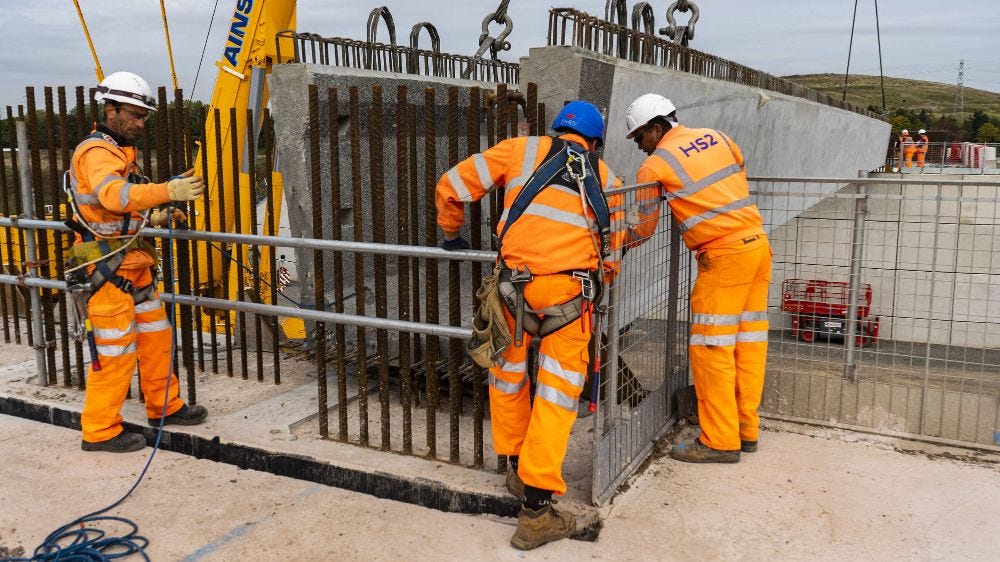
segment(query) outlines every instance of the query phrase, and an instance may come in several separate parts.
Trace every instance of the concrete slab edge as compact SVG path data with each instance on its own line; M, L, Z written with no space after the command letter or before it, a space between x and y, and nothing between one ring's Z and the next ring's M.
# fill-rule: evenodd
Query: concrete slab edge
M235 466L316 483L447 512L475 515L485 514L506 517L516 517L520 504L515 498L452 489L443 483L422 478L407 478L401 475L375 471L371 472L338 466L307 456L229 442L223 442L218 435L210 438L165 430L161 439L160 449ZM12 396L0 396L0 413L70 429L80 430L80 414L54 405L34 403ZM149 445L155 443L156 429L124 421L123 425L127 431L143 433Z

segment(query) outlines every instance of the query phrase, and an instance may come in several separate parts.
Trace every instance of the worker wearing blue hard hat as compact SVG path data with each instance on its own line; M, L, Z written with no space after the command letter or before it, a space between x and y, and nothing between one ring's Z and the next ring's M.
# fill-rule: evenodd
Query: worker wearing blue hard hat
M457 164L440 178L436 189L437 221L444 235L443 248L451 251L470 248L460 235L466 203L475 203L499 186L504 188L504 209L497 226L498 262L494 272L477 294L484 294L492 287L502 303L495 317L482 318L488 302L483 296L474 325L483 324L484 337L478 341L475 329L468 348L476 363L489 368L489 394L494 448L498 454L508 456L507 489L523 501L511 545L526 550L569 536L575 528L574 515L553 509L551 495L565 493L566 485L561 472L571 428L577 416L579 399L588 378L588 348L594 328L593 306L600 298L600 287L618 270L618 254L625 232L611 232L608 223L625 224L622 210L612 217L609 208L622 208L620 196L607 198L603 192L621 183L594 151L603 143L606 123L599 109L589 102L577 100L566 104L552 122L553 136L529 136L510 138ZM532 401L525 357L532 337L540 338L536 390ZM487 326L506 326L508 337L491 339Z

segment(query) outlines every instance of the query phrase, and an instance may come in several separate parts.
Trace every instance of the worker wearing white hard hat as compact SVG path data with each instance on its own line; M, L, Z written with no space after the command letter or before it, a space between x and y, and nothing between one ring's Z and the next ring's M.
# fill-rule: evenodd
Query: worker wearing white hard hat
M91 284L84 304L93 330L88 335L92 357L82 418L82 450L125 453L146 447L143 434L124 431L120 411L137 367L149 424L156 426L161 422L191 425L203 422L208 414L204 406L190 406L179 398L179 382L171 367L172 330L156 289L152 268L156 261L156 247L142 241L137 234L148 223L163 227L170 219L185 220L180 210L151 210L174 201L191 201L201 196L206 185L191 169L163 183L152 183L138 171L135 142L144 130L149 114L157 108L149 83L131 72L116 72L107 76L97 87L96 100L104 103L102 121L73 151L67 189L74 216L68 223L78 236L70 252L68 272L77 274L76 284Z
M652 234L658 219L661 194L665 195L687 246L696 253L699 272L692 291L689 354L697 394L701 436L676 444L670 456L685 462L739 462L741 452L756 452L759 429L758 409L763 388L768 336L767 295L771 272L771 249L762 226L762 218L749 192L743 155L736 143L720 130L688 128L678 123L674 103L659 94L646 94L633 101L626 114L627 135L648 156L636 174L637 184L656 183L660 186L637 194L639 201L639 233L643 238Z

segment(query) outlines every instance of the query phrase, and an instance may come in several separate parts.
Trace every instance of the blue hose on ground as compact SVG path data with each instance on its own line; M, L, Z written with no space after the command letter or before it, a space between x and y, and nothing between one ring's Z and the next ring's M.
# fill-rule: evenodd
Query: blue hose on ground
M70 521L49 534L35 550L31 558L3 558L0 562L85 561L107 561L137 554L150 561L145 549L150 541L139 533L138 525L130 519L118 516L102 515L120 505L130 496L144 478L160 445L174 366L174 354L176 346L176 331L172 317L167 320L171 323L172 333L169 368L164 394L163 409L152 452L139 475L131 487L124 495L108 506ZM102 523L110 523L129 528L129 532L119 535L111 535L97 526ZM175 305L173 297L173 268L170 267L170 280L165 280L165 287L171 287L171 306ZM173 244L173 222L168 218L168 243Z

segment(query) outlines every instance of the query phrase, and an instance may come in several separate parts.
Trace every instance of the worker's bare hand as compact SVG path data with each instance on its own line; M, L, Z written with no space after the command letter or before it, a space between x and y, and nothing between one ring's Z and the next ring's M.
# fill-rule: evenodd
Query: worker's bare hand
M168 195L171 201L190 201L199 198L203 193L205 189L205 184L201 177L193 175L193 168L183 174L169 181L167 185L168 191Z

